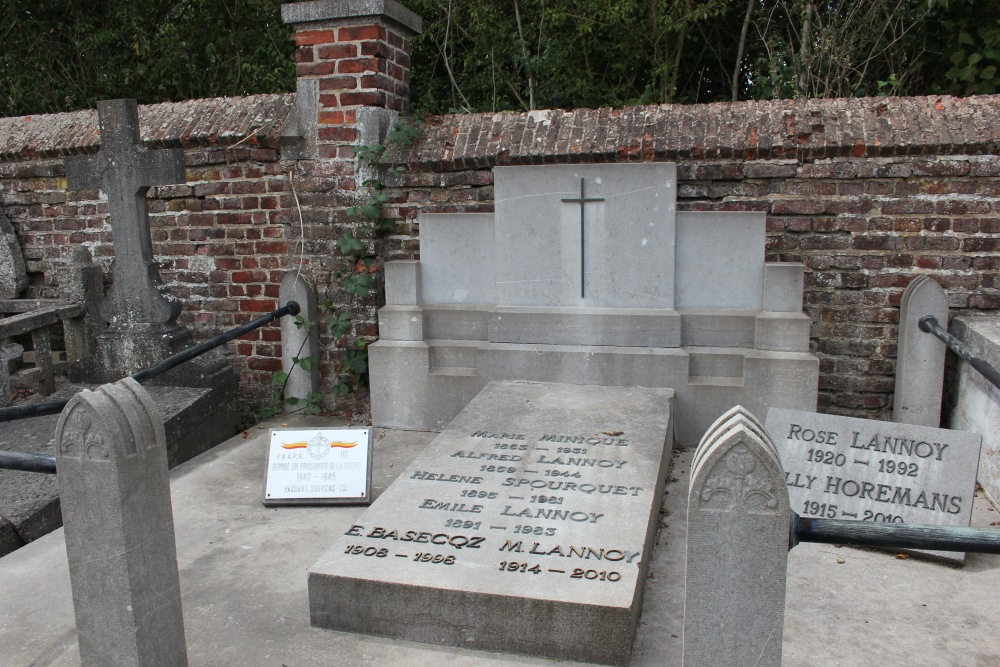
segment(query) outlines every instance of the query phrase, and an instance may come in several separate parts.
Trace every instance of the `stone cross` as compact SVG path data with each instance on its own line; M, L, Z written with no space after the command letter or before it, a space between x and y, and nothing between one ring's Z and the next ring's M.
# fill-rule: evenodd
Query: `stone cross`
M585 298L585 215L586 203L606 201L602 198L587 198L585 194L585 179L580 177L580 198L564 198L560 200L564 203L580 203L580 251L581 255L580 259L581 263L580 269L581 281L581 298Z
M759 422L746 410L738 407L719 418L705 434L693 458L688 509L688 541L684 615L683 664L689 667L716 665L781 665L781 660L790 511L788 495L777 451Z
M187 662L167 464L166 442L162 418L148 393L131 377L92 391L85 390L73 398L62 412L56 430L57 472L81 661L84 667L113 665L186 667Z
M146 150L140 139L136 100L118 100L97 102L102 147L96 156L74 157L66 160L67 181L69 189L100 188L108 198L109 215L113 230L115 252L114 279L109 300L105 304L105 317L114 324L135 322L144 323L168 323L177 318L180 304L164 295L153 254L145 192L152 186L185 183L183 150Z

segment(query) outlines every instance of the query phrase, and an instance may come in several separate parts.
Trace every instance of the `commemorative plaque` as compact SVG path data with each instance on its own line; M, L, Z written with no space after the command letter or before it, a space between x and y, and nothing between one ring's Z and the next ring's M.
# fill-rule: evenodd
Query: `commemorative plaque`
M371 503L371 428L322 428L318 429L271 429L263 504L267 506L288 505L367 504Z
M426 642L608 664L628 664L671 450L672 390L508 382L490 382L311 569L309 579L310 610L313 626Z
M966 527L970 525L981 444L980 434L906 424L772 408L768 412L765 428L776 446L784 469L792 510L803 516L875 522L924 524ZM952 560L964 560L964 553L931 551L925 553Z

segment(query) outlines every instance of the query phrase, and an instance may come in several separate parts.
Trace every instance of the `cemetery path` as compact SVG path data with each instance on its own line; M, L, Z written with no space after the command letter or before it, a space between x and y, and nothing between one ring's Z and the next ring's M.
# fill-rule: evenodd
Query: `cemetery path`
M555 662L320 630L309 626L306 572L339 534L345 531L364 508L264 507L261 503L267 439L269 427L316 425L315 419L297 417L263 424L170 471L187 640L191 666L284 665L291 667L388 664L427 665L541 665ZM994 591L1000 589L1000 556L970 555L966 567L958 568L882 552L804 543L790 553L783 662L785 666L983 665L1000 664L1000 638L995 631L999 621ZM0 559L0 652L5 666L47 665L65 667L79 665L63 534L61 528ZM631 665L680 665L687 486L692 450L675 455L656 548ZM437 434L410 431L376 431L373 483L379 494ZM1000 519L982 498L977 498L972 525L983 528Z

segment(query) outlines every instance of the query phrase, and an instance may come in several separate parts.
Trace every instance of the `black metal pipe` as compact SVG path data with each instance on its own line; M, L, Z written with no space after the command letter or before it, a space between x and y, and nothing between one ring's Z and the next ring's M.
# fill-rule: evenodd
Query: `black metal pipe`
M52 474L56 474L56 460L54 456L41 455L10 451L4 451L0 450L0 469L7 469L31 472Z
M966 361L996 387L1000 388L1000 373L991 365L987 361L976 355L974 351L942 327L934 316L928 315L921 318L918 322L919 328L923 331L934 335L945 343L953 352Z
M182 351L146 369L137 372L129 376L139 382L144 382L194 358L286 315L297 315L300 311L299 303L290 300L286 305L266 315L195 346ZM41 402L27 405L0 408L0 422L60 413L69 400Z
M793 512L791 518L789 550L801 542L808 542L897 549L915 549L999 554L1000 550L1000 530L995 530L925 525L863 522L798 516Z
M235 339L286 315L296 315L301 311L298 303L294 301L289 301L282 307L269 314L240 327L236 328L202 343L182 351L146 369L134 373L130 376L140 383L164 373L200 355Z

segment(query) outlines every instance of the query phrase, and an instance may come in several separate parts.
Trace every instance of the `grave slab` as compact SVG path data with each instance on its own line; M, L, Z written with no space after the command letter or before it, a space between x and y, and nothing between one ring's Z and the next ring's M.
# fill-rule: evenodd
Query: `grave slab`
M672 390L493 381L479 394L309 571L309 601L313 626L425 642L608 664L627 664L631 653L672 444Z
M914 425L772 408L767 412L766 429L777 447L785 473L792 510L803 516L874 522L905 523L969 527L982 439L980 434ZM964 562L964 552L920 551L939 558Z

